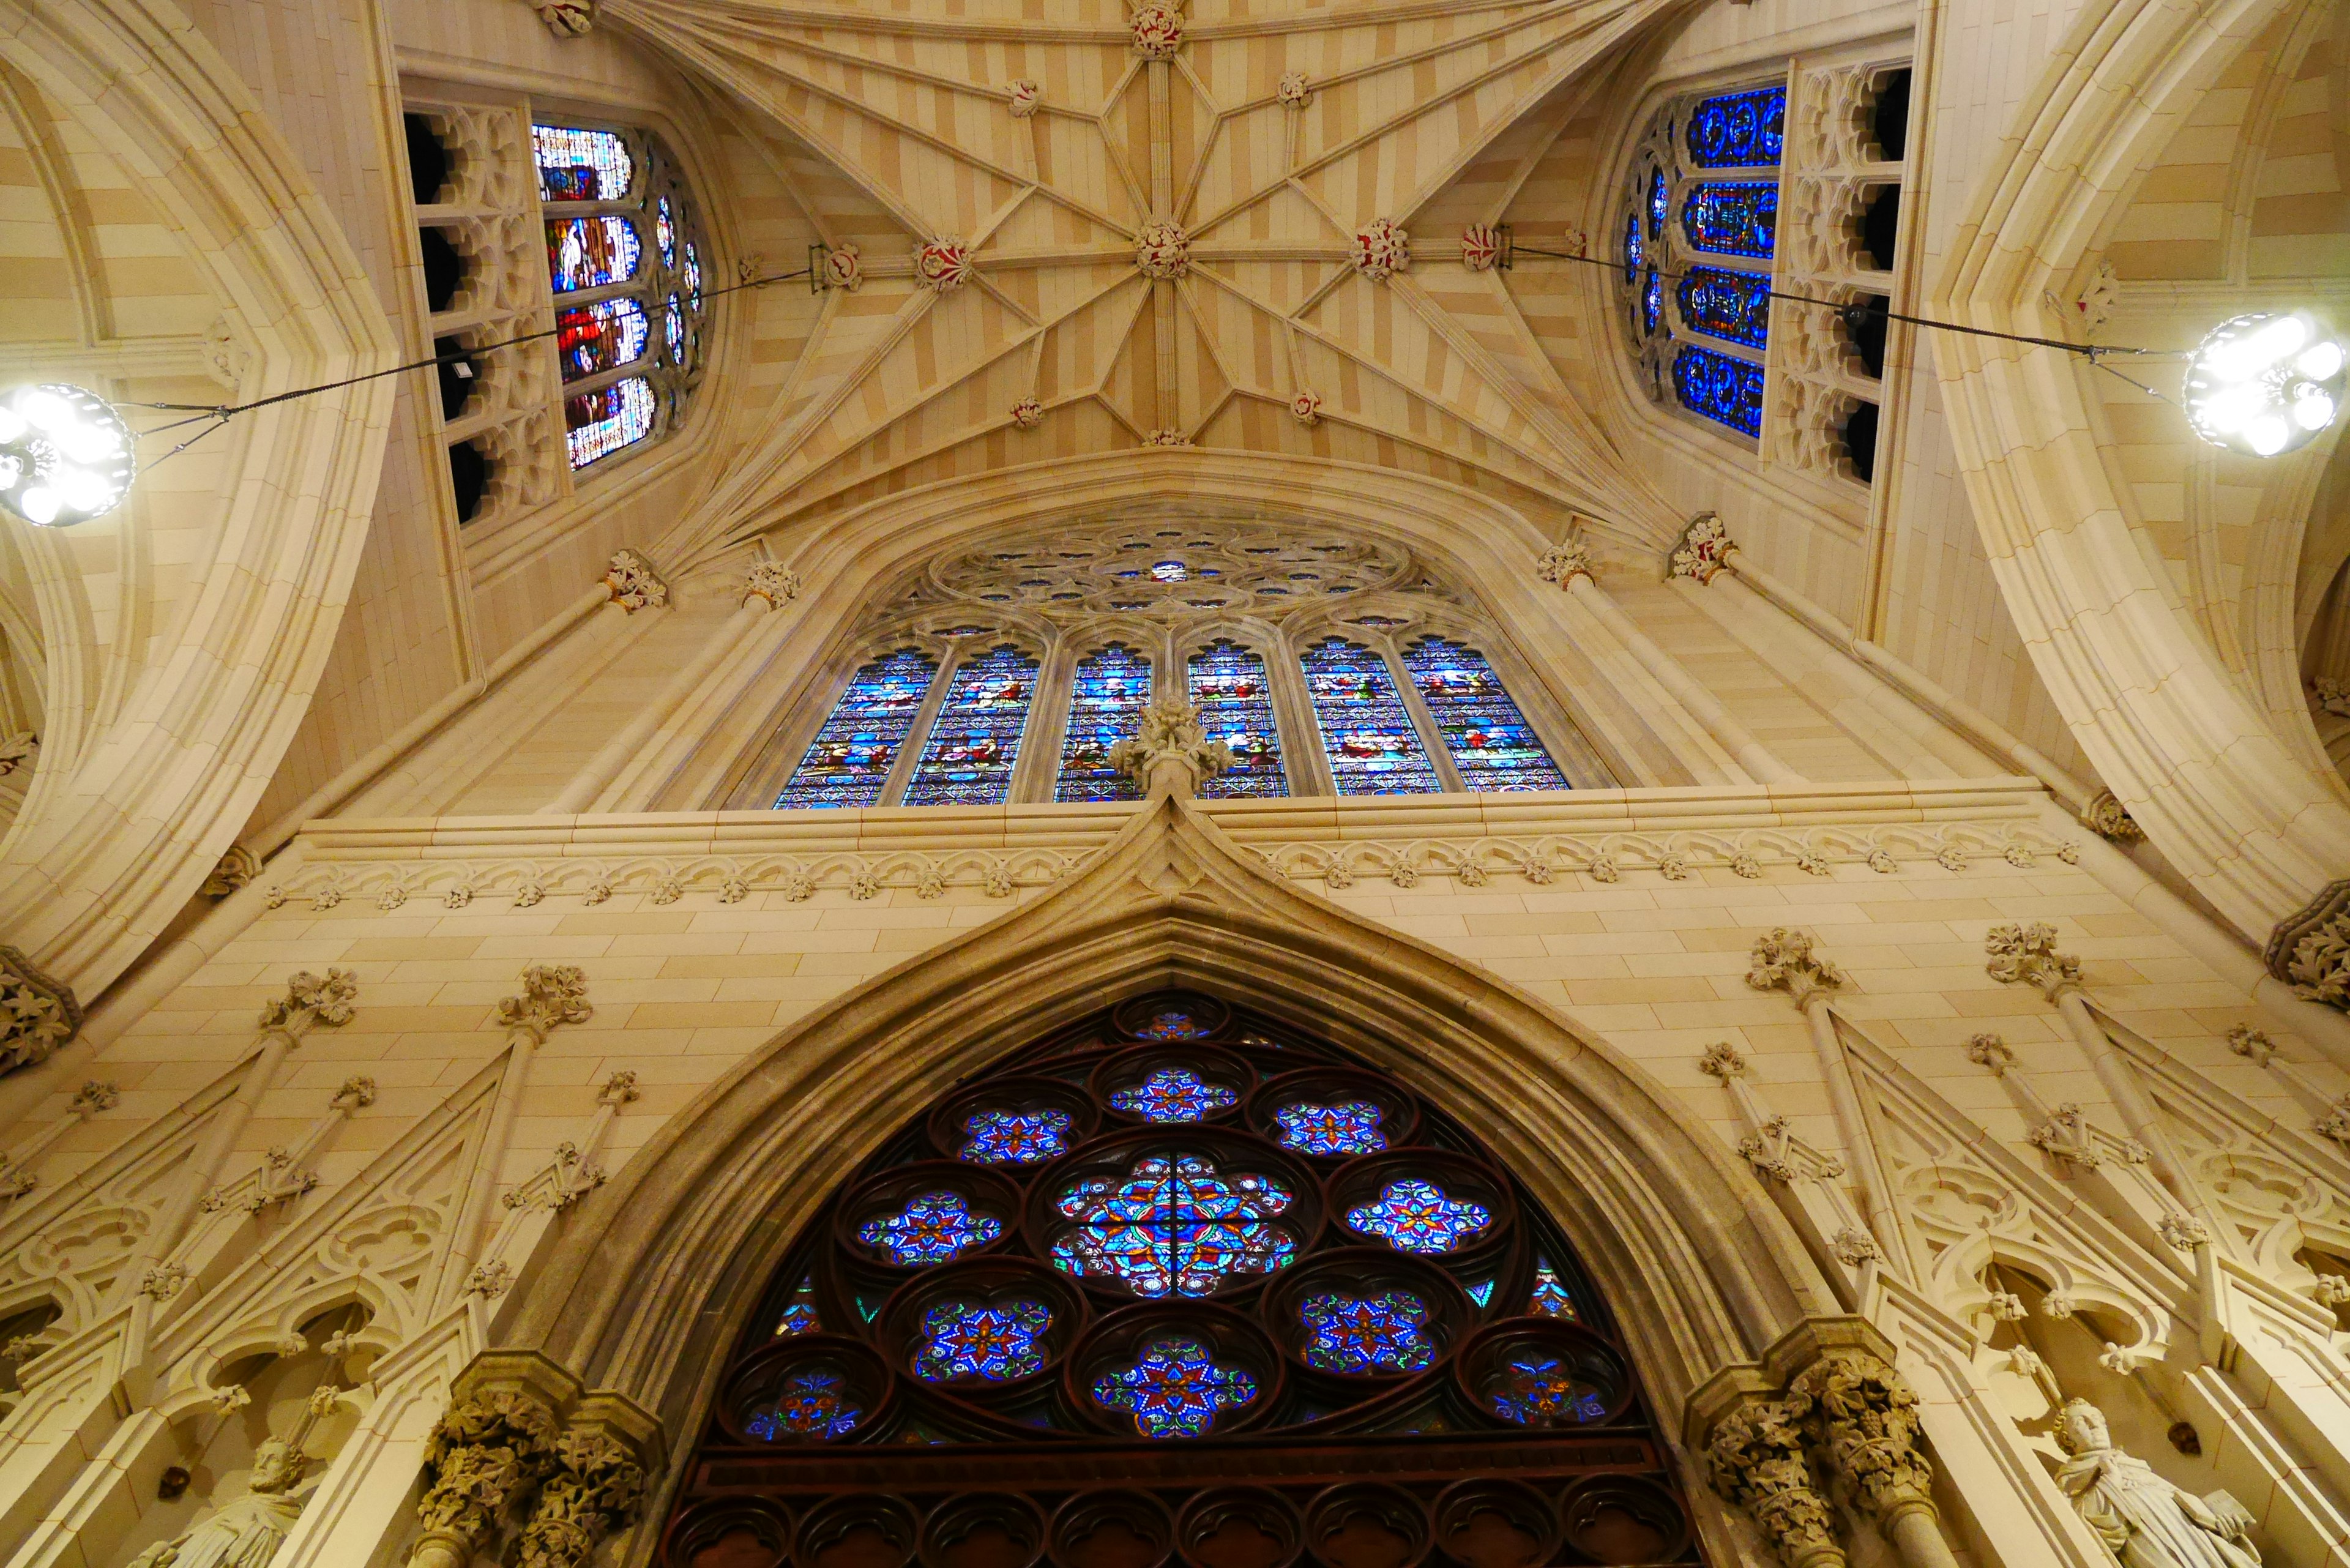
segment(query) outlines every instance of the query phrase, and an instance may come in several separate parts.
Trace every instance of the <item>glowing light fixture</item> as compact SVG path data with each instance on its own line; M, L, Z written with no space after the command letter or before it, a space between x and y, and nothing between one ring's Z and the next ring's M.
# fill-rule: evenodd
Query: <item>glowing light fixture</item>
M63 526L89 521L112 512L129 493L135 470L131 431L109 404L88 390L60 382L20 386L0 395L0 505L36 526Z
M2282 455L2313 441L2338 418L2345 393L2345 347L2307 312L2253 314L2230 318L2208 334L2189 361L2182 390L2189 421L2201 439L2236 452L2264 458Z

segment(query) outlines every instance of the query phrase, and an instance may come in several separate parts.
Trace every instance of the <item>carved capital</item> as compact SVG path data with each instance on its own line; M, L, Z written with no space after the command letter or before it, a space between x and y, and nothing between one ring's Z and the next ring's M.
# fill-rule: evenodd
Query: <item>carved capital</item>
M1701 586L1706 585L1728 564L1728 557L1737 548L1717 514L1706 512L1693 518L1670 557L1671 576L1690 578Z
M2288 984L2303 999L2350 1011L2350 878L2328 884L2307 907L2276 925L2262 955L2271 974Z
M1835 1541L1834 1515L1826 1500L1814 1489L1798 1418L1787 1401L1752 1400L1733 1409L1715 1426L1705 1449L1708 1476L1720 1496L1746 1512L1788 1568L1843 1568L1845 1554Z
M605 1432L577 1426L563 1433L554 1447L554 1468L543 1484L519 1543L519 1568L583 1568L603 1539L634 1521L641 1508L646 1474L631 1447Z
M1155 794L1163 791L1186 797L1195 793L1198 784L1232 766L1233 757L1224 742L1209 739L1196 707L1180 698L1155 701L1142 713L1138 736L1117 742L1108 753L1109 764Z
M425 1486L418 1503L418 1517L427 1538L418 1545L420 1558L435 1535L462 1544L459 1558L485 1545L502 1513L528 1495L555 1467L558 1429L550 1405L539 1390L511 1386L481 1387L460 1397L435 1428L425 1449Z
M1921 1450L1918 1402L1915 1392L1887 1360L1864 1349L1838 1348L1821 1355L1792 1381L1788 1400L1789 1409L1847 1489L1856 1506L1888 1527L1904 1513L1922 1510L1931 1516L1932 1467Z
M12 946L0 945L0 1074L40 1063L74 1037L82 1023L82 1011L70 987L43 973L21 950Z
M1717 1042L1706 1049L1699 1063L1700 1072L1721 1080L1726 1085L1729 1078L1744 1075L1748 1064L1741 1054L1727 1042Z
M296 1044L314 1027L339 1028L354 1016L358 989L354 972L330 968L325 977L299 971L289 978L286 994L264 1004L258 1024L263 1031L281 1034Z
M796 571L773 561L761 561L752 566L747 572L743 596L745 605L754 599L763 600L772 609L797 597L802 586L801 577Z
M199 889L200 896L217 898L225 898L250 884L260 869L260 860L251 850L240 844L232 846L216 865Z
M1575 577L1593 578L1590 555L1587 545L1580 540L1570 540L1550 549L1542 556L1538 565L1539 575L1545 581L1554 583L1563 589L1570 588Z
M642 556L633 550L621 549L611 556L605 580L610 600L630 615L642 608L666 607L670 588Z
M1824 1002L1847 983L1848 977L1832 961L1817 953L1814 934L1797 929L1777 927L1754 940L1747 982L1754 990L1783 990L1799 1007L1807 1009L1815 1002Z
M2081 813L2081 823L2101 836L2116 843L2129 843L2143 839L2144 834L2119 800L2110 790L2101 790L2084 807Z
M580 967L567 965L532 965L523 970L524 994L502 999L497 1007L496 1021L505 1028L527 1030L540 1044L557 1024L585 1023L593 1016L593 1008L586 1000L586 979Z
M2080 961L2076 956L2055 950L2056 929L2043 921L2026 924L2009 923L1991 926L1985 938L1986 973L2002 983L2022 983L2036 986L2053 1002L2070 991L2080 989Z

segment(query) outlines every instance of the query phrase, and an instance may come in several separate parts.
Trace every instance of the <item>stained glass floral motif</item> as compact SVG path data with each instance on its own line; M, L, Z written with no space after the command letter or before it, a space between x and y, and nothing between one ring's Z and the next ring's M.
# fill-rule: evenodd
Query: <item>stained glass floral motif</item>
M1153 1438L1203 1436L1221 1411L1245 1406L1256 1397L1255 1381L1244 1369L1218 1366L1206 1345L1187 1337L1171 1337L1149 1343L1131 1366L1103 1376L1094 1386L1093 1396L1104 1407L1129 1412L1140 1435Z
M650 323L644 306L633 298L620 297L564 310L557 315L556 337L564 381L585 379L634 361L643 355L650 334Z
M963 1130L968 1136L957 1154L965 1162L984 1165L1039 1165L1066 1151L1073 1122L1069 1113L1050 1109L1024 1111L982 1110L973 1113L963 1121Z
M1361 1100L1325 1106L1302 1101L1280 1107L1275 1114L1281 1145L1313 1156L1334 1157L1377 1152L1388 1147L1387 1138L1378 1127L1383 1114L1379 1106Z
M812 1369L794 1375L786 1380L772 1406L754 1413L745 1425L750 1435L768 1442L786 1438L811 1438L827 1441L849 1435L863 1419L862 1408L848 1403L841 1376L834 1372Z
M1686 126L1686 148L1690 163L1702 168L1777 167L1783 155L1786 91L1782 85L1705 98L1690 109Z
M1110 1105L1153 1123L1172 1124L1199 1122L1212 1111L1230 1107L1237 1103L1238 1094L1227 1085L1207 1083L1190 1068L1178 1066L1157 1069L1141 1084L1114 1092L1109 1097Z
M547 220L546 230L551 286L558 294L623 283L636 276L641 259L641 244L633 223L622 215L604 214Z
M1189 1012L1176 1009L1163 1009L1154 1013L1150 1020L1138 1032L1139 1038L1149 1040L1184 1039L1201 1037L1207 1033L1207 1029Z
M1409 1292L1394 1290L1362 1298L1326 1292L1308 1296L1299 1304L1301 1320L1308 1334L1301 1354L1310 1366L1347 1376L1364 1376L1418 1370L1430 1364L1436 1348L1426 1326L1431 1314L1425 1302Z
M1291 1262L1298 1246L1294 1233L1273 1219L1289 1210L1294 1197L1281 1183L1259 1175L1223 1176L1202 1156L1141 1158L1123 1179L1093 1179L1064 1191L1055 1208L1076 1227L1054 1241L1051 1253L1057 1267L1078 1277L1103 1276L1120 1280L1137 1297L1209 1296L1232 1275L1272 1273Z
M1532 1354L1512 1360L1504 1373L1501 1386L1489 1394L1490 1406L1497 1415L1522 1425L1544 1428L1607 1419L1607 1403L1586 1386L1580 1386L1570 1367L1556 1358Z
M903 803L909 805L1000 805L1006 798L1035 683L1038 661L1014 647L1001 645L959 668L918 763Z
M650 382L640 377L629 377L596 390L573 396L565 401L566 441L569 466L576 472L650 434L659 406Z
M816 1303L813 1278L804 1278L778 1316L775 1333L777 1337L794 1336L821 1331L820 1316Z
M1686 273L1677 287L1677 301L1683 322L1694 331L1755 348L1765 347L1770 312L1769 278L1764 275L1698 265Z
M533 127L534 150L539 171L541 199L546 202L617 201L626 199L635 180L635 162L622 137L611 131L540 124Z
M1209 739L1222 741L1234 755L1234 765L1201 787L1206 798L1271 798L1287 794L1277 732L1263 659L1258 655L1223 640L1190 658L1187 674L1189 698L1199 710Z
M1685 344L1678 348L1671 367L1676 395L1684 407L1751 437L1759 437L1762 422L1763 371L1761 366L1711 350Z
M1374 650L1334 638L1306 649L1302 660L1309 696L1339 794L1440 794L1441 787L1383 658Z
M1108 753L1119 741L1134 737L1151 695L1152 675L1150 660L1133 650L1115 644L1077 661L1055 797L1059 801L1118 801L1139 798L1137 782L1111 766Z
M1691 186L1682 203L1681 220L1684 234L1690 247L1704 252L1766 259L1773 254L1778 202L1778 185L1765 182L1702 182Z
M1575 1320L1579 1316L1570 1293L1546 1261L1537 1260L1536 1277L1527 1310L1530 1314Z
M993 1241L1003 1233L1003 1221L993 1216L972 1211L962 1192L940 1190L915 1196L899 1214L870 1219L858 1230L858 1240L902 1268L925 1267L951 1261L969 1249Z
M676 265L676 250L677 230L672 204L668 195L664 194L658 199L655 208L655 231L657 246L664 265L672 266Z
M1378 1201L1347 1210L1347 1226L1363 1234L1381 1237L1399 1251L1430 1255L1453 1251L1465 1240L1492 1222L1492 1211L1473 1201L1451 1199L1436 1184L1420 1178L1402 1178L1386 1184Z
M1668 188L1665 176L1661 169L1652 169L1647 198L1647 236L1652 240L1661 237L1668 214Z
M1414 642L1403 654L1406 669L1427 706L1466 787L1472 791L1562 790L1570 787L1482 652L1437 637Z
M937 670L935 664L920 651L905 648L858 670L775 803L778 809L869 806L876 802Z
M1645 254L1640 215L1636 212L1627 217L1623 248L1623 276L1627 286L1634 282L1645 260Z
M1046 1305L1028 1299L989 1303L957 1301L935 1304L923 1314L911 1363L917 1375L931 1382L972 1379L1003 1381L1029 1376L1042 1370L1047 1356L1043 1339L1053 1318Z

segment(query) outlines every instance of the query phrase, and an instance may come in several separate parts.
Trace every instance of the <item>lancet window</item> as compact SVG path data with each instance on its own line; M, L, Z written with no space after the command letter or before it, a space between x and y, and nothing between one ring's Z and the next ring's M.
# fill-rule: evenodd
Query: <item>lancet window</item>
M1612 1320L1555 1222L1460 1123L1327 1044L1201 994L1142 995L1008 1053L901 1131L826 1201L796 1210L799 1237L728 1357L713 1409L666 1527L663 1562L789 1560L814 1568L861 1563L967 1568L1046 1555L1066 1568L1256 1562L1255 1545L1345 1538L1351 1562L1411 1561L1432 1547L1471 1566L1695 1563L1686 1502Z
M1133 800L1138 789L1108 762L1118 742L1134 735L1153 696L1187 697L1235 761L1201 790L1210 799L1603 787L1613 782L1569 718L1470 598L1443 586L1406 551L1388 544L1299 535L1270 522L1204 516L1151 524L1094 523L930 562L861 618L854 648L819 710L787 713L751 776L770 779L758 799L782 808Z

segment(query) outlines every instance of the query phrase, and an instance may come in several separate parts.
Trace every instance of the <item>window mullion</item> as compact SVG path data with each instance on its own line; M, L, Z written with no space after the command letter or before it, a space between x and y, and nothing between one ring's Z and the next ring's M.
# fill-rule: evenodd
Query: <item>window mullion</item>
M1022 742L1022 750L1007 795L1007 805L1050 803L1055 798L1069 722L1076 657L1074 639L1059 635L1045 653L1032 694Z
M895 805L901 803L916 765L953 682L954 675L968 658L964 650L956 647L941 659L929 690L877 799L876 805Z
M1284 762L1292 795L1336 796L1338 793L1325 749L1322 730L1305 683L1301 650L1284 634L1278 642L1262 649L1276 725L1284 742Z
M1469 793L1441 732L1399 655L1390 640L1382 637L1378 648L1397 685L1398 691L1446 793Z

